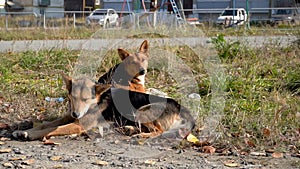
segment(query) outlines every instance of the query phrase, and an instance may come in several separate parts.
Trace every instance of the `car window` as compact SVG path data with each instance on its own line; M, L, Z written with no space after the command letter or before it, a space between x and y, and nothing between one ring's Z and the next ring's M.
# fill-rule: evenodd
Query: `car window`
M109 10L108 13L110 15L114 14L114 11L113 10Z
M223 16L229 16L233 15L233 11L235 11L235 15L237 15L237 10L225 10L222 15Z
M98 10L94 12L93 15L105 15L106 14L106 10Z
M290 10L279 9L278 11L277 9L277 14L279 15L283 15L290 14L293 12Z

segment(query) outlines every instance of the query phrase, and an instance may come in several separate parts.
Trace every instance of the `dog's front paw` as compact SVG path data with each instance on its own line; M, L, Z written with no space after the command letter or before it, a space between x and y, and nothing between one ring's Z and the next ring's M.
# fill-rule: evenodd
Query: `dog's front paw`
M13 137L17 139L28 140L29 139L29 135L28 132L19 130L15 131L12 133L12 135Z

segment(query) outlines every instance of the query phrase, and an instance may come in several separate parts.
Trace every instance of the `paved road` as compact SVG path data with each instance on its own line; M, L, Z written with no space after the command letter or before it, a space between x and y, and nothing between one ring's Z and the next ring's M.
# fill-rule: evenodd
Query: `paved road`
M20 52L28 50L56 49L60 49L67 48L73 50L89 49L92 50L100 50L100 46L98 44L102 44L101 46L107 46L110 44L114 44L124 40L120 39L86 39L82 40L35 40L13 41L0 41L0 52L9 52L7 51L16 52ZM295 36L273 36L269 37L263 36L250 36L246 37L226 37L227 40L238 40L243 43L248 45L251 47L260 47L269 44L281 46L287 46L298 38ZM191 46L199 45L200 44L204 46L208 46L211 38L202 37L198 38L176 38L177 41L170 40L175 43L172 44L181 43L182 42ZM133 43L137 39L124 39L129 43ZM155 39L158 40L164 40L162 39Z

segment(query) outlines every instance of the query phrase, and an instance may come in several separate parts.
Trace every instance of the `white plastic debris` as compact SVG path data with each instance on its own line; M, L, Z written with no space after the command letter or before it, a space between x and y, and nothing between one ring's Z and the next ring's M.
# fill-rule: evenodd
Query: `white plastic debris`
M61 97L57 98L53 98L47 97L44 99L49 102L63 102L64 100L65 99Z

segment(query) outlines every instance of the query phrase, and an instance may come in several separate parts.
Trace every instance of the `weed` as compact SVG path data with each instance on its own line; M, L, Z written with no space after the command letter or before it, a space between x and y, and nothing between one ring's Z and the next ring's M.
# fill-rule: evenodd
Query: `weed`
M294 70L291 70L293 71L287 73L286 77L285 81L286 79L286 85L287 89L291 91L294 95L295 94L299 95L300 93L300 71L299 67Z
M231 59L237 56L239 51L240 51L241 45L239 41L229 42L226 41L224 37L225 36L221 34L216 37L212 38L212 43L213 43L215 47L218 52L219 57L225 60L230 59Z

